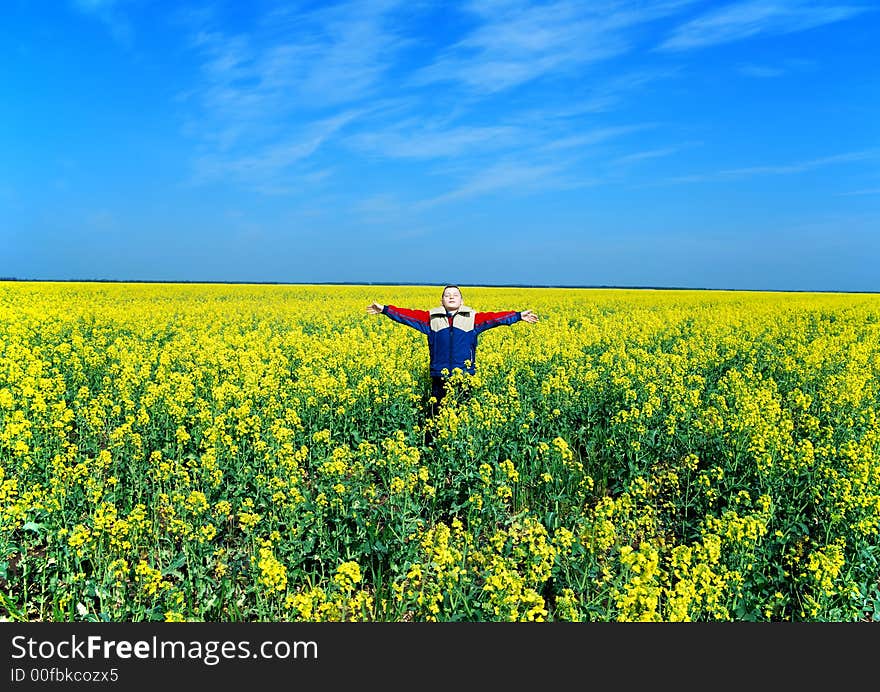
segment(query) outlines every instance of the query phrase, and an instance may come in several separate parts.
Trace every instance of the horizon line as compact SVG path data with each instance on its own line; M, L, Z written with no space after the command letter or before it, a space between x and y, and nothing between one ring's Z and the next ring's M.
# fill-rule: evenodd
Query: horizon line
M347 286L403 286L426 287L436 285L431 283L404 281L276 281L194 280L181 279L173 280L139 279L43 279L12 277L0 277L0 283L9 282L40 283L106 283L238 285ZM505 283L464 283L466 287L483 288L551 288L574 289L637 290L752 292L789 293L811 293L880 294L880 291L862 290L816 289L720 288L681 286L605 284L547 284Z

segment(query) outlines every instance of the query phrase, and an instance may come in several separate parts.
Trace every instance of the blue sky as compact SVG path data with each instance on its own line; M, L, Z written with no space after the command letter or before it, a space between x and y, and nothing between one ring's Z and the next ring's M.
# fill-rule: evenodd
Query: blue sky
M367 0L348 2L165 2L145 0L4 0L0 28L0 244L0 276L33 279L153 280L658 286L763 290L880 291L880 5L866 0L797 0L589 2L579 0L446 2Z

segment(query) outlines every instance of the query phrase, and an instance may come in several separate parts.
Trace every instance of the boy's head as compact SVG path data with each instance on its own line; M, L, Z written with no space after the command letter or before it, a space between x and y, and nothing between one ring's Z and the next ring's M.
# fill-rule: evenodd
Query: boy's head
M448 311L452 312L460 308L462 304L462 295L459 287L455 285L446 285L443 290L441 298L442 306Z

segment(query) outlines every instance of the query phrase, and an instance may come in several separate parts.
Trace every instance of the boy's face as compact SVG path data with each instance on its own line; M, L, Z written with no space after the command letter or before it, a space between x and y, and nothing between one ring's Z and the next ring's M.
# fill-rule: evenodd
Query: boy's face
M454 311L461 307L462 301L461 291L457 288L451 287L447 287L442 294L442 306L448 311Z

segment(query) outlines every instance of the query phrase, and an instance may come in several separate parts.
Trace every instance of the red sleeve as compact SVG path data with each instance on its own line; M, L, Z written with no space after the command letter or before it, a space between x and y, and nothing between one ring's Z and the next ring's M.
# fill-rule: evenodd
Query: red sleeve
M384 305L383 313L392 320L410 327L425 334L429 334L430 330L430 315L429 311L401 308L391 305Z
M478 312L475 316L475 326L479 326L487 322L493 322L518 314L517 311L504 311L502 312Z
M422 323L429 324L430 320L430 315L429 311L423 310L416 310L397 307L389 304L388 308L399 316Z
M504 325L511 325L521 319L521 313L517 311L506 311L502 312L478 312L475 316L474 331L479 334L489 329Z

